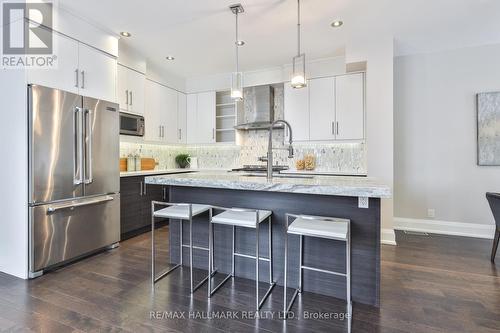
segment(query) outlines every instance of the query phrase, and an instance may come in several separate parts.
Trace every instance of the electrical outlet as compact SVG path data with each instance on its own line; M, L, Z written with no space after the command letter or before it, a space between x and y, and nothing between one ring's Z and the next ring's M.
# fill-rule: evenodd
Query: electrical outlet
M435 209L431 208L430 207L427 211L427 214L428 218L435 218Z
M369 198L367 197L358 197L358 208L369 208Z

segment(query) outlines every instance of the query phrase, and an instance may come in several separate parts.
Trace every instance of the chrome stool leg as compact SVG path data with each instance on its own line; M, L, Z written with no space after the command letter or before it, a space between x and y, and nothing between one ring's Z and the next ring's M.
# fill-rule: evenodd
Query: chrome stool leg
M346 244L346 294L347 308L347 312L349 317L348 320L349 332L351 331L352 309L352 301L351 286L352 288L351 281L351 231L349 226L348 231L348 236Z
M288 276L287 272L288 266L288 234L289 218L295 216L290 214L285 214L286 219L285 222L285 264L284 287L284 319L287 319L288 314L299 292L301 292L302 284L302 236L300 236L299 265L299 288L295 289L291 299L289 303L287 303L287 282Z
M273 254L272 247L272 225L271 216L269 217L268 226L268 254L270 259L269 264L269 283L272 284L273 280L273 257L272 252Z
M236 228L233 224L232 229L232 267L231 274L233 278L235 275L235 244L236 232Z
M191 206L190 205L189 218L189 243L190 263L190 286L191 294L194 292L193 287L194 289L193 280L193 231L192 223L193 221Z
M303 281L303 237L304 239L303 235L300 235L299 254L299 268L300 272L299 279L299 293L302 293Z
M151 204L151 257L151 265L152 269L151 276L151 282L153 290L154 290L155 277L155 259L156 255L155 240L155 219L154 212L155 204L153 201Z
M259 241L260 237L259 230L259 214L257 210L256 219L256 254L255 258L256 264L256 307L258 311L260 307L259 300L259 257L260 259L259 252Z
M209 273L208 282L208 298L210 299L211 295L212 285L212 278L211 278L214 271L213 267L214 265L213 260L214 262L213 251L213 230L212 217L212 213L210 213L209 228L209 242L208 247L209 251L208 256L209 254L209 262L208 269Z
M283 312L285 319L288 312L287 309L287 281L288 275L287 273L288 267L288 221L289 215L285 213L285 218L284 239L284 243L285 241L284 248L285 246L284 255L284 293L283 291L284 296L284 300L283 305L284 303Z
M180 253L180 265L183 265L183 230L183 220L181 219L179 219L180 237L179 241Z

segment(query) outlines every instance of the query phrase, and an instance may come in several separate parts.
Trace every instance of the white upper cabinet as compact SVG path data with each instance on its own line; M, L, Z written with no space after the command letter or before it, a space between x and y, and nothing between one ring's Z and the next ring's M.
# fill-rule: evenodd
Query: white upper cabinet
M197 139L197 143L214 143L215 141L216 101L216 92L204 92L197 94L197 134L196 132Z
M187 130L186 136L186 140L188 144L198 143L197 128L197 120L198 98L198 94L193 93L191 94L187 94L186 103L186 132Z
M177 94L177 104L178 108L177 115L178 137L177 143L183 143L183 144L187 143L187 99L186 94L179 92Z
M364 134L364 73L356 73L333 77L310 79L306 88L298 89L291 88L289 84L285 84L285 96L284 101L285 119L292 125L294 141L323 141L346 140L364 140ZM284 138L288 139L286 131Z
M53 33L54 46L57 53L57 67L53 69L30 69L28 72L28 83L37 84L53 88L68 91L77 94L79 93L79 82L77 81L79 76L78 51L78 42L70 38L57 33Z
M164 141L168 143L178 143L178 100L177 91L163 86L164 101L165 105L164 110L164 123L165 128Z
M120 110L127 112L141 115L144 114L145 100L145 75L122 65L118 64L118 71L117 90L118 102L120 106Z
M80 81L80 94L112 102L116 102L116 88L117 66L117 62L115 58L105 53L81 43L79 45L79 59Z
M54 32L55 49L57 53L57 67L53 69L30 69L28 72L28 83L34 84L38 84L67 91L85 96L101 99L112 102L116 102L116 89L117 67L116 58L61 34Z
M129 112L129 103L128 80L128 68L119 64L118 63L117 70L117 100L119 104L120 111Z
M291 87L289 83L285 83L284 88L284 119L289 122L292 128L293 140L296 141L307 141L310 139L309 130L309 89L308 87L297 89ZM288 141L288 131L286 128L285 133L285 137Z
M335 140L335 124L335 77L327 77L329 78L311 79L309 82L309 104L310 112L309 116L310 124L310 140Z
M146 80L145 106L145 110L144 114L145 118L145 140L152 141L163 141L165 132L165 119L164 115L166 114L165 109L166 104L165 97L166 96L163 92L164 87L150 80Z
M158 141L166 143L177 143L181 142L180 135L179 124L186 121L179 118L179 96L177 91L150 80L146 80L145 109L144 115L145 119L145 140L150 141ZM181 98L181 109L185 105ZM185 113L180 115L185 119Z
M346 75L336 77L336 140L359 140L364 139L364 74L361 73Z

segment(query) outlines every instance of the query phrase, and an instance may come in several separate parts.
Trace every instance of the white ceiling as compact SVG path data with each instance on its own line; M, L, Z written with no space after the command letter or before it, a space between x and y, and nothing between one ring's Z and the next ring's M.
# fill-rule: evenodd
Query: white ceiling
M114 32L129 31L133 36L125 41L146 56L149 61L183 77L189 77L234 71L234 16L228 8L230 4L241 2L246 11L240 17L240 36L247 44L240 49L241 69L245 71L274 67L289 63L296 52L296 0L87 0L83 1L59 0L59 4L68 10ZM339 54L353 35L365 34L374 38L382 34L392 34L395 39L397 55L430 52L476 45L500 43L500 0L302 0L302 26L303 50L309 59L317 59ZM344 26L338 29L331 28L329 23L338 18L344 20ZM165 61L167 55L175 56L175 61Z

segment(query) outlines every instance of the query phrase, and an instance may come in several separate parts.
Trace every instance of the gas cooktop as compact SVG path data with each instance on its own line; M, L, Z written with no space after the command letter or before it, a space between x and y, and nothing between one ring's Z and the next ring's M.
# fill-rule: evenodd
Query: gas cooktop
M267 166L265 165L244 165L243 167L239 168L232 169L231 171L236 172L240 171L245 172L266 172L267 170ZM277 165L273 166L273 172L278 172L284 170L288 170L289 168L288 166Z

